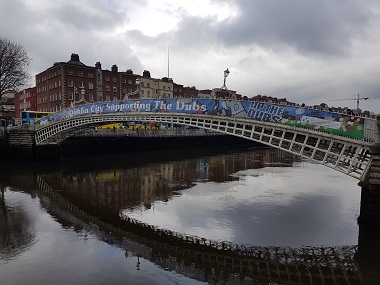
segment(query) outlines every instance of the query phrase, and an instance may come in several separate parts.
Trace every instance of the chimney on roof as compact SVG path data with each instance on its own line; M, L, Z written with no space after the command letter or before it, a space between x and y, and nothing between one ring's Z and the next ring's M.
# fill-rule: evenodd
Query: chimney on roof
M143 73L143 77L147 78L151 78L150 73L148 70L144 70Z
M95 67L97 69L101 69L101 64L98 60L98 62L96 62Z
M118 68L117 65L114 64L111 69L111 71L117 73L118 72Z
M71 61L76 62L80 62L79 57L79 55L75 53L72 53L71 56Z
M128 69L126 72L126 74L133 74L133 70L132 69Z

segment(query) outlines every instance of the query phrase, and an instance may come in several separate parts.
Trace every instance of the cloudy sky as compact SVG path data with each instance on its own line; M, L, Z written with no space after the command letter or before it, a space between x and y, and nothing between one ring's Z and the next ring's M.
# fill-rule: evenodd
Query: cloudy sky
M157 0L0 0L0 36L22 45L32 59L30 72L32 76L48 68L55 62L69 61L71 53L78 53L82 62L93 67L100 60L103 69L110 69L113 64L118 65L120 71L130 69L140 75L144 69L151 71L152 77L159 78L169 75L177 83L202 89L210 89L223 86L223 72L227 67L230 72L226 86L249 98L258 94L284 98L289 101L311 105L324 102L331 106L355 108L357 95L370 98L359 102L361 109L380 114L380 0Z

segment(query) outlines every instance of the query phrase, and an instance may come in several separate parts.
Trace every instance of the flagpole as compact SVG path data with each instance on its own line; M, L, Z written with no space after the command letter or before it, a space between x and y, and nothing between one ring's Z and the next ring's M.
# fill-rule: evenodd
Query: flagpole
M168 66L167 65L168 75L167 73L168 80L170 78L169 73L169 45L168 47L168 55L167 60L168 58L168 64L167 62Z

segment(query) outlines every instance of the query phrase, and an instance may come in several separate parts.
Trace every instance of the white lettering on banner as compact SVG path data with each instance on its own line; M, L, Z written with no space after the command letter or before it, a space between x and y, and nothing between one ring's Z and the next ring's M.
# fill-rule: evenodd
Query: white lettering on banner
M193 102L189 104L185 104L185 102L180 102L182 101L178 102L177 101L176 108L178 110L195 111L201 111L203 112L207 110L205 105L199 105L197 102L193 101Z
M125 103L117 104L113 104L107 103L106 106L106 111L123 112L131 111L144 110L148 112L151 110L151 104L145 103L139 103L135 102L131 104Z
M164 110L171 110L172 108L172 104L166 104L165 102L161 101L155 101L154 107L155 109Z
M91 108L91 112L92 114L96 114L103 113L104 109L104 107L102 106L96 105L92 105Z
M82 108L83 107L79 108L71 108L62 112L62 117L65 118L69 118L77 116L85 115L89 114L89 112L87 108Z
M285 108L276 105L272 105L264 103L258 102L253 102L250 107L247 113L247 116L251 118L263 121L273 122L278 123L282 117L284 109Z
M314 117L306 116L302 116L301 119L301 124L305 124L314 125L321 127L329 128L334 129L340 129L343 123L339 122Z

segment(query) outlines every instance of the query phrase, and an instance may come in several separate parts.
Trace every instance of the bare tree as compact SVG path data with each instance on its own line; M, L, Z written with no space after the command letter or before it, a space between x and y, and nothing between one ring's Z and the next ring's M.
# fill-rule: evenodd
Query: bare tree
M9 40L5 38L0 38L0 99L3 94L13 92L17 92L27 85L30 78L28 71L31 60L26 52L22 46L18 44L14 43Z

